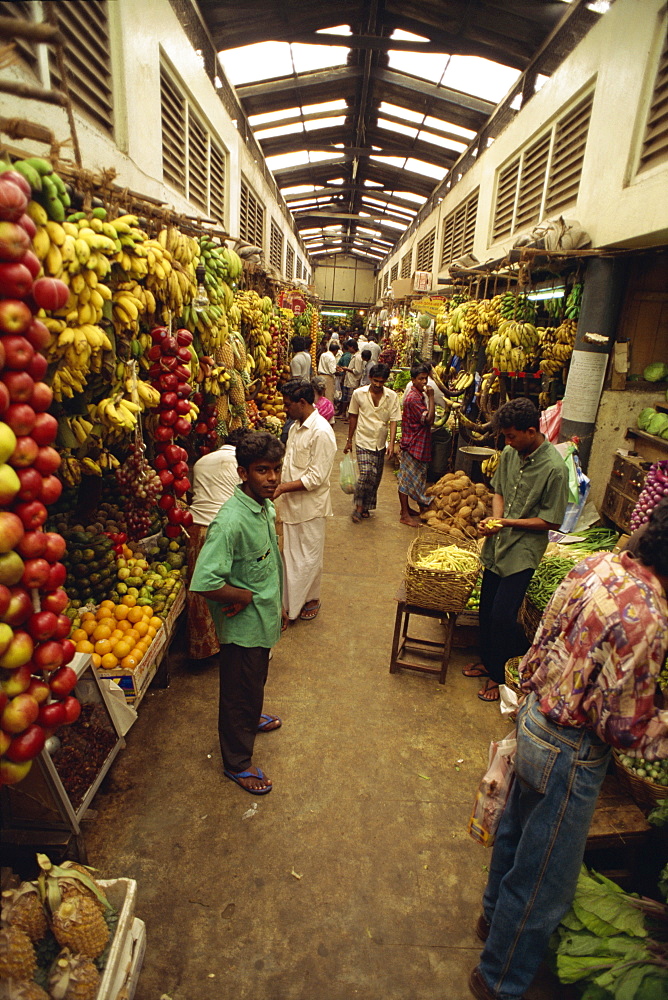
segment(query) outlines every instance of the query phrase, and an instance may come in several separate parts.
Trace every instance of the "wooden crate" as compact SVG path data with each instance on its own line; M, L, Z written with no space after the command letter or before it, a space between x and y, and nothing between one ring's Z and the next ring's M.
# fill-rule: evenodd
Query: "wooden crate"
M617 455L615 457L609 483L619 492L630 498L637 499L644 487L647 469L642 467L648 464L638 457Z
M613 483L609 482L606 489L601 507L601 513L610 519L617 527L626 532L630 532L630 520L637 501L636 498L630 497L619 491Z

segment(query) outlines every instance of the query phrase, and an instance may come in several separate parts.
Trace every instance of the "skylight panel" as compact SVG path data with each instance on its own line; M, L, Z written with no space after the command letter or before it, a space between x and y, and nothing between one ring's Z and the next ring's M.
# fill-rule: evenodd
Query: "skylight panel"
M316 189L315 185L311 184L312 185L298 185L294 186L286 187L282 189L282 194L285 196L289 194L293 194L310 193L314 192Z
M432 177L440 180L447 174L448 170L435 164L429 163L419 159L409 158L405 165L405 169Z
M267 157L266 163L271 171L278 171L289 168L293 166L306 165L309 163L318 162L336 158L334 154L316 151L299 150L283 154L279 154Z
M388 218L383 220L383 225L389 227L404 231L408 224L400 223Z
M326 118L310 120L305 120L304 125L305 129L309 131L313 131L318 129L335 127L345 123L345 116L335 116Z
M407 121L412 121L420 124L424 116L420 113L382 101L379 107L379 110L397 117L399 117Z
M229 81L236 87L247 83L292 75L293 66L298 73L319 69L345 65L349 49L342 46L327 46L271 41L266 41L219 51L219 57Z
M476 133L472 130L431 116L427 116L424 121L424 125L427 129L430 127L453 133L457 135L461 135L463 140L469 140L473 139Z
M370 188L382 188L384 187L383 183L371 180L364 180L364 186Z
M411 52L397 51L390 49L388 53L389 61L389 68L437 84L442 80L449 59L449 55L431 53L427 51Z
M423 43L427 42L430 40L423 36L406 31L402 29L395 29L389 38L396 40L413 41Z
M400 168L404 167L405 160L403 157L389 156L380 156L374 155L369 158L374 161Z
M418 134L418 129L405 125L390 122L382 118L378 118L378 126L393 132L404 134L412 138L416 138Z
M462 153L467 147L469 143L455 141L450 139L445 139L427 131L421 130L418 136L419 140L431 143L441 148L451 149Z
M301 112L298 106L290 109L284 109L257 114L249 116L248 120L252 128L271 122L275 122L284 119L295 117Z
M298 133L302 132L303 128L301 123L294 123L290 125L281 125L256 131L253 132L257 140Z
M300 43L293 43L291 47L296 73L304 73L314 70L346 65L349 49L342 46L333 46L312 45Z
M314 228L309 228L300 230L300 236L304 236L308 234L314 234L320 232L320 227L316 227Z
M442 82L443 86L450 87L497 104L502 100L521 75L521 71L484 58L474 56L452 55Z
M349 25L341 25L334 27L317 29L316 33L323 34L346 35L351 35L352 33Z

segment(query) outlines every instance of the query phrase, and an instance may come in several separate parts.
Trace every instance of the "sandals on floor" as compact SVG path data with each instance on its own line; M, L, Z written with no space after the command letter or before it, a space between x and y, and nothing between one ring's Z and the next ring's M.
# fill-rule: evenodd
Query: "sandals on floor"
M256 769L257 773L250 770L239 772L233 772L224 768L224 775L236 783L245 791L251 794L258 795L263 795L268 793L273 789L271 785L263 788L255 789L246 786L238 779L247 778L256 778L263 781L266 777L263 771L258 766Z
M360 523L362 519L363 515L359 512L355 510L352 514L351 518L354 523Z
M466 677L479 678L488 676L487 672L481 662L475 662L469 664L462 668L462 675Z
M500 697L499 686L489 680L484 687L477 695L480 700L488 703L497 702Z
M257 732L270 732L280 728L282 724L282 720L278 717L268 714L263 713L260 717L260 722L257 728Z
M309 621L315 619L319 612L321 605L320 601L318 600L313 607L309 608L304 607L301 612L299 616L301 620Z

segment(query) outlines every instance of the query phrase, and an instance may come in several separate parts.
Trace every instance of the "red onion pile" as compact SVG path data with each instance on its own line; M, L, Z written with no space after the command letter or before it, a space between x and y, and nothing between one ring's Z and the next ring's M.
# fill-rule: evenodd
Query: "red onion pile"
M648 522L652 511L663 498L668 496L668 460L662 460L653 464L647 474L644 487L633 511L630 522L630 530L635 530L643 524Z

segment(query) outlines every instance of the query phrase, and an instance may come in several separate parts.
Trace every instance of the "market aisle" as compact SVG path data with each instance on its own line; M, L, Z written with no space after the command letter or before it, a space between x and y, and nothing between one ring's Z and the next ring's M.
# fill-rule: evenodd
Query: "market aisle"
M395 477L386 469L376 515L357 526L350 521L350 501L333 482L334 518L329 521L322 610L316 621L293 625L274 652L264 706L284 719L282 730L257 737L255 759L275 781L267 797L248 796L223 777L216 735L217 677L214 672L196 675L184 664L173 667L169 689L149 691L124 751L93 805L99 811L87 837L90 860L103 874L131 876L139 882L138 913L147 923L147 950L136 1000L224 1000L468 1000L467 976L480 950L473 929L479 911L488 854L467 837L466 825L475 788L485 766L489 739L509 729L496 710L475 699L476 683L461 676L464 653L454 652L445 687L432 676L388 672L396 592L413 530L399 524ZM529 994L534 1000L555 1000L565 992L546 985Z

